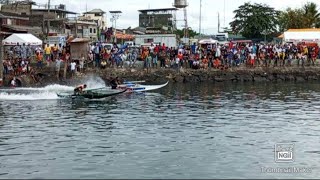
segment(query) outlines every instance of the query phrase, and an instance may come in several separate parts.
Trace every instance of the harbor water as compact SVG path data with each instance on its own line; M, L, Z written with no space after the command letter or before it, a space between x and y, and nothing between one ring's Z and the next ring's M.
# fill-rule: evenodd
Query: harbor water
M213 84L201 83L170 83L165 87L155 91L143 93L127 93L100 100L90 100L62 99L57 97L56 92L72 90L72 86L52 85L40 88L0 89L0 178L161 178L302 178L320 178L320 172L320 84L314 83L217 83ZM280 144L292 146L291 156L283 162L276 162L278 155L275 151L275 147ZM97 82L88 83L90 87L101 85ZM288 172L291 167L296 170Z

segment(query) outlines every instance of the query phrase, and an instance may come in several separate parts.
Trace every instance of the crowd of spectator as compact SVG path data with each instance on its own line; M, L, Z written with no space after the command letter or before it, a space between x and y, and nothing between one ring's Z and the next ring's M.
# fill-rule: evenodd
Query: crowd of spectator
M234 42L230 42L225 44L195 44L188 46L180 46L176 48L168 47L164 44L150 44L150 46L132 46L124 45L120 46L116 44L108 45L101 43L96 43L89 45L87 54L83 52L80 59L73 59L70 51L70 47L56 44L52 46L47 44L42 47L33 47L24 44L11 47L6 52L6 58L3 62L4 68L4 73L16 76L28 73L31 69L30 65L33 61L37 69L42 69L45 64L49 66L54 63L58 75L63 62L73 76L76 72L84 72L85 67L99 68L103 69L108 68L122 68L126 67L133 68L138 66L137 60L142 64L145 69L158 68L181 68L204 69L214 68L219 69L226 69L233 67L245 66L249 68L254 68L259 66L266 67L305 66L317 66L316 62L320 55L318 43L301 43L295 44L291 43L281 44L273 44Z
M177 67L198 69L219 68L226 69L224 68L237 67L243 65L249 68L252 68L260 66L269 67L280 67L297 65L298 66L315 66L319 56L319 46L315 43L302 43L294 44L292 43L280 44L247 43L238 43L228 42L230 43L220 45L218 44L210 44L200 45L194 44L190 46L180 46L177 48L168 47L164 44L152 44L147 47L139 47L135 46L131 47L126 46L120 47L116 45L105 47L97 45L91 46L91 50L88 56L88 59L93 60L94 58L95 66L103 68L110 67L123 67L124 62L129 67L134 67L135 62L139 60L144 62L144 68L177 68Z

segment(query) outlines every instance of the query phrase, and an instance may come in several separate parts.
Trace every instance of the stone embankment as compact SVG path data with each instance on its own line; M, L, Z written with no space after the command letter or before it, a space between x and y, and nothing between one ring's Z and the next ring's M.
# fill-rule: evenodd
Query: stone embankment
M149 83L157 83L164 82L168 80L172 82L182 82L186 83L191 82L204 82L208 83L223 82L276 82L291 81L295 82L314 81L320 80L320 67L316 66L317 67L287 67L265 68L261 67L251 68L241 67L231 68L226 70L208 69L180 69L179 70L170 68L166 69L152 69L148 70L124 68L109 68L101 70L88 68L84 73L78 73L75 77L71 78L69 74L66 80L57 79L54 69L50 68L46 68L36 73L39 77L34 78L29 75L23 75L18 77L21 82L21 86L41 86L51 84L75 84L79 82L84 78L90 75L100 77L106 81L116 76L128 80L144 80ZM6 76L4 85L8 85L13 76Z

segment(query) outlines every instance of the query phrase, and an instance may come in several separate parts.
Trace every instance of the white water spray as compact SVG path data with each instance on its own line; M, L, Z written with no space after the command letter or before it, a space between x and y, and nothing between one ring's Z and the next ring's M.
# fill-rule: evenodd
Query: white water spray
M50 92L44 91L46 92L39 92L35 93L35 92L26 94L24 93L13 93L1 92L0 95L0 101L3 100L21 101L22 100L47 100L58 99L58 97L56 93Z
M31 88L21 88L5 89L1 89L0 92L0 101L3 100L45 100L60 99L57 95L57 93L64 92L72 92L74 88L74 86L70 86L55 84L51 85L50 85L43 87ZM89 77L83 80L83 84L87 84L87 89L92 89L101 88L105 87L105 82L99 77L93 76L89 76Z

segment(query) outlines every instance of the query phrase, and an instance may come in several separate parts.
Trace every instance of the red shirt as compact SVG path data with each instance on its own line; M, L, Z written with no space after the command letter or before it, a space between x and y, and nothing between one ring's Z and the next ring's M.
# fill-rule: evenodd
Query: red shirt
M158 53L159 51L159 46L157 46L154 48L154 52Z

